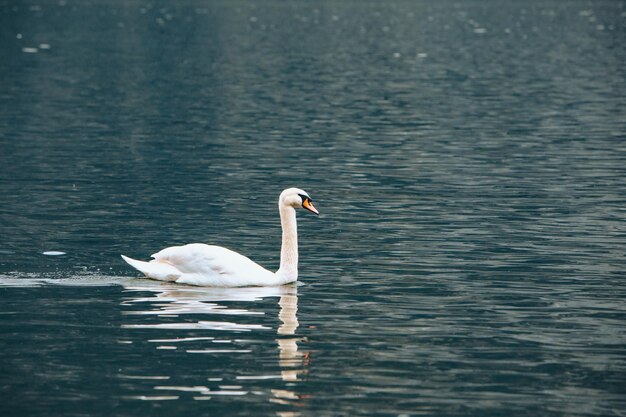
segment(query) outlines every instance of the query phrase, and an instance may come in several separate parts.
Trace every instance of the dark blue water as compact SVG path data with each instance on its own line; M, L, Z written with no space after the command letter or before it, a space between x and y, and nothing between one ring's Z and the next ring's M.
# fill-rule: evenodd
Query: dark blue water
M302 2L28 1L0 0L0 416L274 415L283 416L379 415L400 416L626 416L626 5L623 1ZM272 270L279 266L280 232L276 202L281 189L294 186L308 190L322 214L318 219L300 212L300 285L281 288L217 289L177 286L144 280L121 261L120 253L144 259L162 247L191 242L219 244L238 251Z

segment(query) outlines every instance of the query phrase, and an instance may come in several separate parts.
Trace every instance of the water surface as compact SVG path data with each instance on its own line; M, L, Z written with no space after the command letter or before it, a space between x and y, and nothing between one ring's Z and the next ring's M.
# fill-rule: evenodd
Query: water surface
M303 415L590 416L626 414L626 317L626 145L625 4L619 1L317 2L95 2L20 2L0 1L0 396L1 415ZM278 267L280 235L276 201L281 190L294 185L310 192L322 216L299 213L301 286L223 290L174 286L142 280L120 260L119 253L144 259L162 247L191 242L215 243L239 251L272 270Z

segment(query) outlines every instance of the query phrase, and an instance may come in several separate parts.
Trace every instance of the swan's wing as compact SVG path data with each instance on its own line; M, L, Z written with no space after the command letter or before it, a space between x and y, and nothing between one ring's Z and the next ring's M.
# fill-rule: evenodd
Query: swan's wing
M153 279L164 281L177 281L181 276L181 272L168 263L162 262L155 260L148 262L141 261L121 255L121 256L127 263L147 276Z
M155 260L168 263L175 267L183 273L192 274L196 273L213 274L221 275L220 274L228 273L228 264L220 259L233 257L227 252L233 252L225 248L200 244L187 244L189 245L169 247L164 249L159 252L152 255Z
M266 280L273 278L274 274L244 256L223 247L196 243L182 246L169 247L151 256L160 262L165 262L173 266L183 274L176 282L198 285L227 286L235 286L258 285Z

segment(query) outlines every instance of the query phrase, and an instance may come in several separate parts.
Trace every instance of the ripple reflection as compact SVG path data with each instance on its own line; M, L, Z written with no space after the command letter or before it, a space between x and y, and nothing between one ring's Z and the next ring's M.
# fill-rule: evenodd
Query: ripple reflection
M183 398L188 394L195 400L217 400L221 398L265 395L270 403L298 407L303 396L297 392L299 382L307 374L309 352L301 349L301 345L307 342L307 338L299 334L297 286L236 288L209 288L183 287L160 283L142 282L123 285L128 296L122 303L124 320L120 328L131 333L126 336L140 349L151 346L157 360L174 365L168 372L160 372L168 383L141 376L142 368L134 375L125 375L125 379L144 382L141 387L129 387L131 391L140 390L124 398L145 400ZM178 368L187 366L193 356L193 371L189 372ZM276 321L276 305L265 301L278 297L278 313ZM154 369L144 369L147 374L154 375ZM244 332L248 335L246 339L236 336ZM272 328L276 333L270 337Z

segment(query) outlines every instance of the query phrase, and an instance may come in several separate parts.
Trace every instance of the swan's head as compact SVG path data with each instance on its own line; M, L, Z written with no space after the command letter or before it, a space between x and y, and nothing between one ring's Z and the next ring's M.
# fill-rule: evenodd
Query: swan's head
M319 216L318 210L313 206L312 201L308 193L303 190L296 188L290 188L284 190L281 194L279 198L279 205L284 206L296 208L303 208Z

